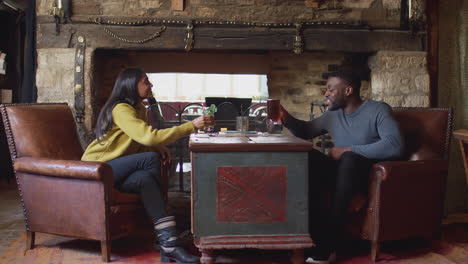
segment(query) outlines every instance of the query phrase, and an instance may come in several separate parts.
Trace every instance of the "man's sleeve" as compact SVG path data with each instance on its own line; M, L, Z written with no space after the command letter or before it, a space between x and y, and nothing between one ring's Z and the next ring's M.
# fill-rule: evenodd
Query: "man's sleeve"
M372 159L387 160L400 158L403 153L404 146L399 127L392 113L391 107L384 103L379 109L376 118L376 125L380 140L370 144L364 145L355 145L351 147L352 151L365 157Z
M289 129L294 136L307 140L326 133L325 125L325 121L327 118L327 111L323 115L310 121L299 120L288 114L284 123L285 127Z

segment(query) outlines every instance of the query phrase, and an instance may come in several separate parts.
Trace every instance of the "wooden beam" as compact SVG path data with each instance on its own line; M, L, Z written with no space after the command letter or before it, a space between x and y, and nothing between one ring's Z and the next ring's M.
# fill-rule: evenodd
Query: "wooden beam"
M185 27L169 26L158 38L141 44L135 44L123 42L112 37L104 31L104 26L117 35L128 39L137 40L143 39L160 30L160 26L129 27L117 26L106 26L94 24L62 24L62 34L55 36L55 24L38 24L37 43L37 48L67 48L70 36L69 31L71 27L78 29L74 36L82 35L86 38L88 47L99 48L127 48L184 50ZM407 31L394 31L335 29L319 29L307 28L303 30L304 51L332 51L355 52L375 52L379 50L412 51L422 51L425 38L424 34L413 34ZM294 45L295 28L228 27L208 26L198 26L194 28L195 41L194 50L256 50L260 51L281 50L288 50L293 51Z
M321 0L305 0L304 2L306 7L311 8L319 8L320 6L320 4Z

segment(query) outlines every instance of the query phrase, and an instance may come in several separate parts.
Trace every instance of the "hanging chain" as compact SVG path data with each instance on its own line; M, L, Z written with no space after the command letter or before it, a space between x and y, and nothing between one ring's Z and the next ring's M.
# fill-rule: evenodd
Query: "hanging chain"
M113 32L108 29L109 28L104 27L103 30L112 37L119 40L123 42L130 43L139 44L147 42L152 40L160 36L162 32L163 32L166 30L166 26L162 26L158 32L156 32L153 34L152 35L140 40L132 40L121 37L117 35Z
M187 25L186 29L187 33L185 40L185 50L190 51L193 47L194 42L193 29L194 25L217 25L240 26L257 27L280 28L286 28L294 26L296 27L296 32L294 46L294 52L297 54L301 54L304 43L302 37L302 29L303 25L310 26L334 26L338 25L359 26L360 23L353 24L345 21L316 21L296 23L265 23L253 22L231 21L191 21L187 22L180 20L168 20L152 19L136 21L116 21L104 20L101 18L97 18L93 21L97 24L101 25L132 26L132 27L150 25L162 25L160 30L152 35L140 40L132 40L125 38L119 36L104 26L103 30L112 37L123 42L138 44L144 43L152 40L160 36L166 29L166 25Z
M167 26L162 26L159 31L143 39L137 40L132 40L125 38L119 36L107 28L103 26L103 30L112 37L123 42L130 43L139 44L147 42L152 40L160 36L162 32L166 30ZM100 18L96 18L94 22L100 25L104 24L111 25L117 25L134 26L138 26L147 25L153 23L155 23L155 20L150 20L131 22L120 22L104 21Z

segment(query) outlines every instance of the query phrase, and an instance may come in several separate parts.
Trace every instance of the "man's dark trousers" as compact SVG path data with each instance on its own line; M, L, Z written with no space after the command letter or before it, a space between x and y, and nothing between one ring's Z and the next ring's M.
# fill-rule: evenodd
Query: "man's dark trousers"
M327 251L335 250L338 243L342 240L342 236L347 210L354 194L361 193L365 195L367 194L370 169L378 160L369 159L363 156L350 151L344 152L339 160L335 160L316 150L314 150L309 153L309 228L312 238L320 249Z

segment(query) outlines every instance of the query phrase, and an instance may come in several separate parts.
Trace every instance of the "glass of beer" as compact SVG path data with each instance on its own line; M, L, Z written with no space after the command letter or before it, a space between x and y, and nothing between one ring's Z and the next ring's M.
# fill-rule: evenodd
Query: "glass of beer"
M280 100L278 99L267 99L267 115L269 120L275 124L281 124L280 109Z

